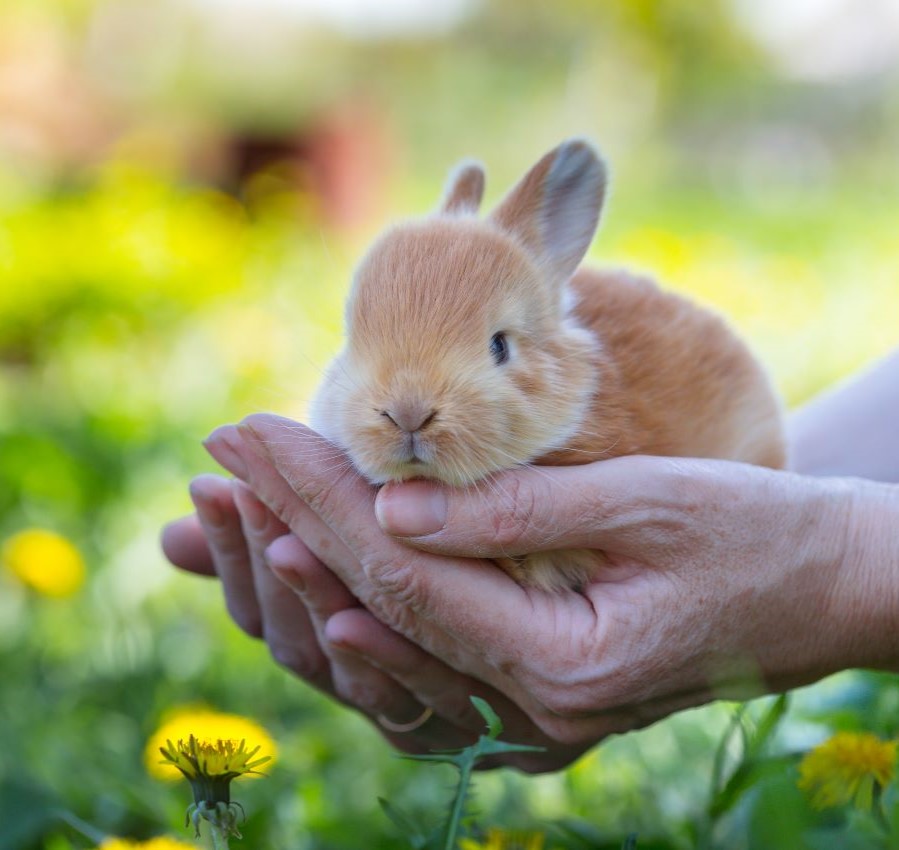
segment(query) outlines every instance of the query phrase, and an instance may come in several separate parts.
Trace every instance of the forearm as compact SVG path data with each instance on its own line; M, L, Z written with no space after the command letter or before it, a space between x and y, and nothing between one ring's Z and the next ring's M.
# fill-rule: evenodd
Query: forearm
M848 475L889 482L899 482L899 349L866 371L816 398L791 414L788 421L788 437L790 449L790 465L793 470L804 474L829 476Z

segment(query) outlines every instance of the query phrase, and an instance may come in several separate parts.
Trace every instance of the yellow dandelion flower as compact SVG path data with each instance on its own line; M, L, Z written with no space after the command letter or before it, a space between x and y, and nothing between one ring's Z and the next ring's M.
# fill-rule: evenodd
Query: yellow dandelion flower
M490 828L487 833L487 837L483 843L469 839L461 839L459 843L462 850L543 850L545 836L541 833L514 832L495 828Z
M882 788L888 784L894 776L897 751L897 741L884 741L869 733L840 732L836 734L805 755L799 766L800 777L798 787L810 794L812 805L817 808L835 807L853 801L859 808L869 808L875 783Z
M97 850L197 850L196 845L185 843L165 836L161 836L144 841L135 841L119 838L109 838L102 843Z
M7 568L24 584L44 595L54 597L63 597L73 595L83 584L86 570L83 557L77 548L66 538L54 532L39 528L29 528L15 534L6 540L0 553L0 558Z
M160 752L170 741L176 744L180 741L187 742L193 736L199 745L209 745L213 747L220 741L238 749L242 740L250 750L258 747L253 760L263 758L270 764L276 757L276 746L270 735L261 725L243 716L218 712L203 707L187 706L176 710L164 718L162 724L150 737L144 751L145 766L152 776L165 780L180 780L182 772L170 761L162 762Z
M224 803L230 803L230 782L239 776L258 772L254 769L271 760L270 756L257 756L260 749L259 745L249 750L244 739L237 743L233 741L199 742L192 734L187 741L179 740L176 745L170 740L160 750L164 760L175 766L190 783L197 805Z

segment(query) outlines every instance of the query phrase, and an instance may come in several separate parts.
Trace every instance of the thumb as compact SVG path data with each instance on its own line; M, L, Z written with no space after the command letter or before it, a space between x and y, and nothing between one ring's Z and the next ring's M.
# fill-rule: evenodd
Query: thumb
M440 554L485 557L509 557L540 551L574 548L613 549L635 541L635 536L654 508L676 500L679 490L674 478L683 479L683 461L666 458L628 456L576 467L532 467L500 473L489 481L463 489L449 488L428 480L386 485L380 490L375 505L377 519L383 530L422 549Z

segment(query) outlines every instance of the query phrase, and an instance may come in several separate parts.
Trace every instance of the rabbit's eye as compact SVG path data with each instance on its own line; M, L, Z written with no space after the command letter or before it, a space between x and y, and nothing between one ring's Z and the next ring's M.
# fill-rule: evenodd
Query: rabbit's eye
M509 357L509 347L504 333L498 332L492 337L490 345L490 351L497 365L501 365L507 361Z

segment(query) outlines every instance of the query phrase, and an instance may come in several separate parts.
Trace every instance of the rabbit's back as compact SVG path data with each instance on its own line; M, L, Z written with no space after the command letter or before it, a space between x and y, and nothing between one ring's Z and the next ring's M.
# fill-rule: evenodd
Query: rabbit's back
M555 464L576 464L626 454L646 454L731 459L780 469L786 461L780 403L763 368L742 341L719 316L674 293L661 290L652 280L623 271L581 268L572 280L576 320L596 333L603 347L599 388L577 438L539 462Z

